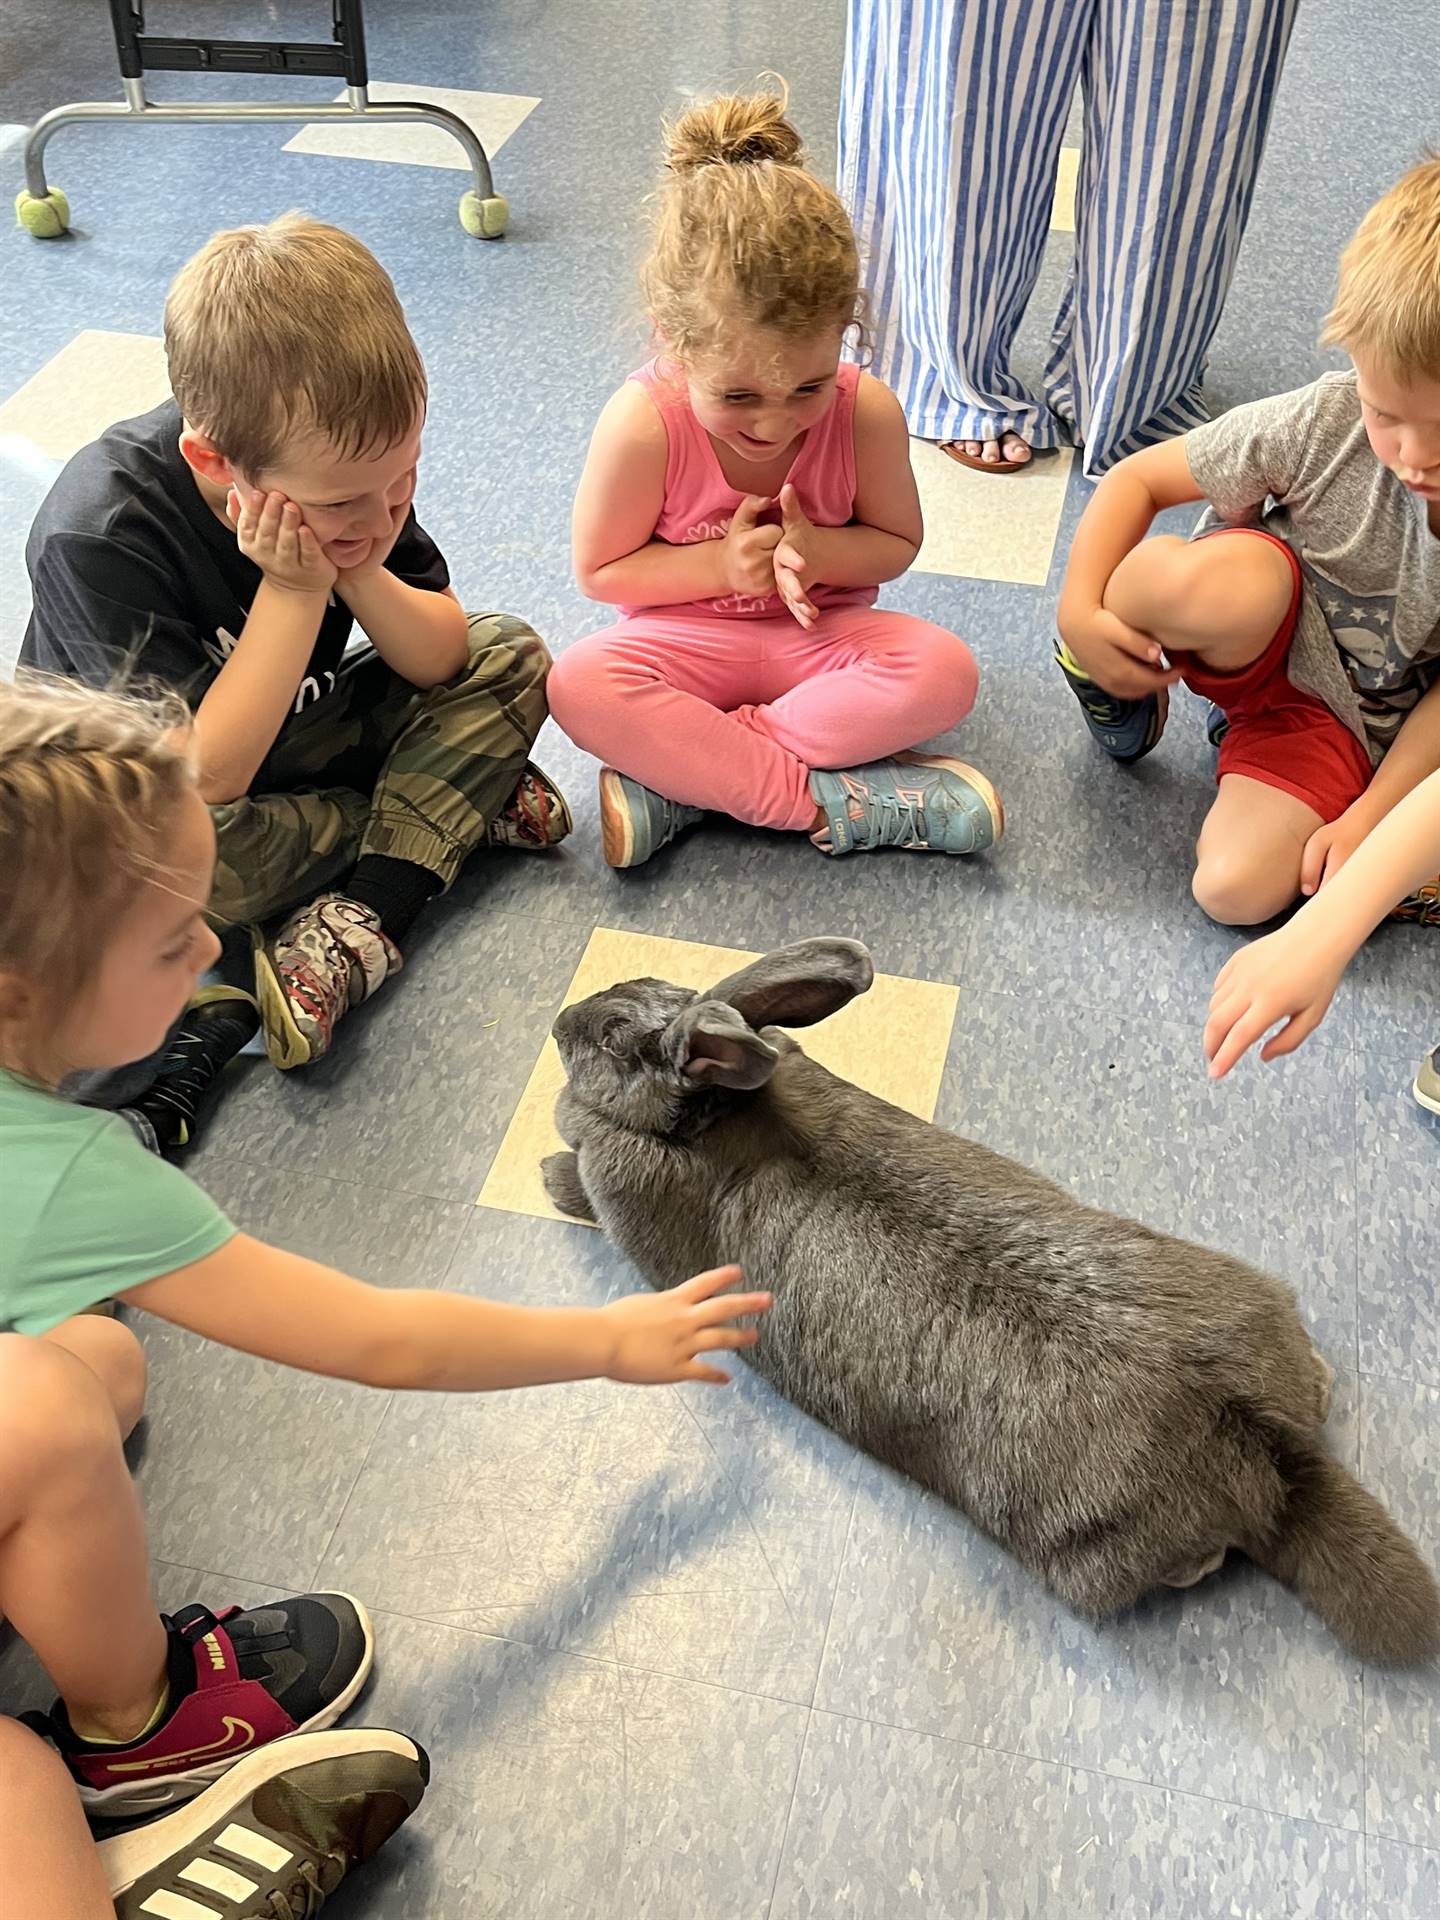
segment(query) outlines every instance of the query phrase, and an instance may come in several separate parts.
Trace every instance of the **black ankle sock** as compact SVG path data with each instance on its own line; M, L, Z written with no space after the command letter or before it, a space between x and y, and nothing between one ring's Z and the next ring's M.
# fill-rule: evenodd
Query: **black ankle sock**
M361 857L344 889L346 897L370 908L378 915L383 931L399 946L403 943L423 906L441 887L440 876L412 862L387 856L371 854Z

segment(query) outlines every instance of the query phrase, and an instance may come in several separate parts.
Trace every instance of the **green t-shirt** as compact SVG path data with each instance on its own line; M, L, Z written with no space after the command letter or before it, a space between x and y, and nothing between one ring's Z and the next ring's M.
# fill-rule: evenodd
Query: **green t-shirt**
M208 1256L228 1241L236 1230L202 1190L175 1168L144 1149L126 1122L115 1115L72 1104L0 1070L0 1332L41 1334L89 1305Z

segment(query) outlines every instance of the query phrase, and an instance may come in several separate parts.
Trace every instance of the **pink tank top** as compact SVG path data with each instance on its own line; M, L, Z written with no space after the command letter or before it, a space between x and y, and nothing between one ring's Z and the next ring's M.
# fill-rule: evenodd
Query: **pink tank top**
M665 424L668 446L664 501L653 536L678 546L723 537L745 495L726 480L710 437L694 416L683 377L664 375L654 360L630 376L648 391ZM838 367L835 400L819 423L807 431L786 478L795 486L802 509L816 526L845 526L852 520L856 485L853 422L860 368L846 361ZM786 610L778 593L762 597L736 594L666 608L666 612L714 614L729 617L770 617ZM816 606L875 603L879 585L836 589L817 582L809 591ZM778 506L760 515L761 523L780 521ZM627 616L642 609L621 608Z

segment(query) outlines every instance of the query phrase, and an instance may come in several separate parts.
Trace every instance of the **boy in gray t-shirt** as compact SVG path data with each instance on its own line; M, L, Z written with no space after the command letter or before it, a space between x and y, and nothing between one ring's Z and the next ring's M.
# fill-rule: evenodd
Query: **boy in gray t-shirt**
M1339 294L1323 338L1348 350L1354 369L1250 406L1120 462L1100 483L1075 535L1060 602L1058 659L1098 740L1116 759L1133 762L1156 745L1165 722L1168 688L1179 679L1223 709L1228 725L1219 741L1218 792L1200 832L1193 892L1213 919L1241 926L1265 921L1325 883L1404 795L1440 766L1440 159L1416 167L1368 214L1342 259ZM1145 535L1159 510L1199 499L1209 502L1194 539Z

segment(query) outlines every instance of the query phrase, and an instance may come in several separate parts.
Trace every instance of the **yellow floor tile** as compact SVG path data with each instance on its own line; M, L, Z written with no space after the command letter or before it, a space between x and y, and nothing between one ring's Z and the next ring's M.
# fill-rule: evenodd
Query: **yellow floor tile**
M1025 469L1005 474L982 474L961 466L928 441L911 442L911 458L924 513L925 539L914 565L919 572L1043 586L1051 566L1072 458L1072 449L1038 455Z
M1063 148L1059 156L1050 226L1052 231L1073 233L1075 229L1075 208L1080 149Z
M368 124L358 120L308 123L284 144L286 151L469 171L470 162L458 141L438 127L421 121ZM408 83L371 82L368 96L377 103L412 99L447 109L469 123L492 158L540 103L537 98L463 90Z
M0 437L17 436L51 459L66 460L110 425L153 408L168 397L170 390L162 340L150 336L84 329L0 406Z
M922 1118L933 1118L958 999L956 986L879 975L870 992L823 1024L796 1035L808 1053L834 1072ZM554 1105L565 1078L554 1041L547 1039L478 1198L479 1206L560 1220L543 1191L540 1160L563 1146L553 1126ZM648 975L703 990L756 956L749 953L597 927L562 1003L567 1006L617 982Z

